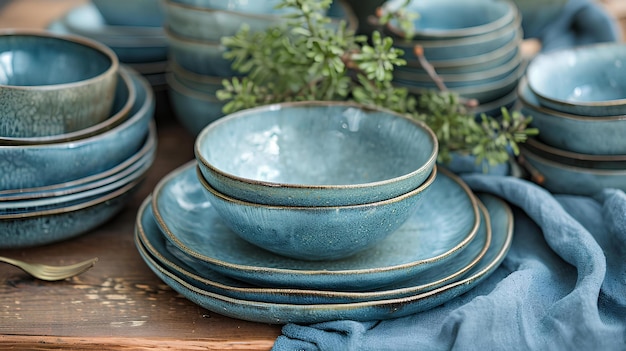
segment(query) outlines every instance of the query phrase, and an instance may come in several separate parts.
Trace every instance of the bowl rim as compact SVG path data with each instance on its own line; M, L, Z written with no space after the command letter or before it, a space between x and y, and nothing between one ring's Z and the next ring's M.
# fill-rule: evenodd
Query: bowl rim
M520 145L520 155L527 158L535 159L535 161L540 162L545 165L563 170L581 173L592 174L603 176L626 176L626 169L622 170L618 169L597 169L587 168L571 165L566 164L555 161L539 155L523 145Z
M556 49L552 51L544 53L540 53L531 59L528 65L526 77L528 77L527 83L530 90L540 99L556 104L572 108L580 107L589 109L594 108L614 107L622 105L626 105L626 97L618 99L590 101L575 101L559 98L546 94L534 84L532 78L533 72L538 70L537 66L543 61L550 62L555 61L554 57L557 57L571 52L575 53L580 52L584 53L600 49L613 48L617 48L621 49L623 53L626 53L626 46L621 43L611 42L596 43L565 48Z
M8 89L29 91L34 90L42 90L46 91L73 88L96 83L100 81L105 80L114 75L120 70L120 63L117 54L109 47L95 40L83 36L72 34L61 34L39 29L12 29L0 29L0 37L6 37L10 36L19 37L36 37L63 41L89 48L105 56L109 62L109 67L95 76L77 81L57 84L39 85L26 86L22 85L18 85L0 84L1 88Z
M212 172L226 178L250 185L266 187L278 187L292 189L341 190L369 188L402 181L413 177L431 168L435 168L439 147L438 139L430 127L423 122L402 115L393 111L373 106L365 105L350 101L300 101L298 102L288 102L265 105L238 111L220 118L203 128L196 138L194 145L194 152L198 161ZM348 108L355 108L368 112L376 111L385 113L396 118L402 119L412 124L416 127L422 130L429 139L432 145L432 149L426 161L416 169L406 174L388 179L372 182L355 184L335 185L299 184L267 181L242 177L224 171L216 167L207 160L202 154L200 147L203 141L211 131L220 125L226 123L232 119L244 118L248 115L254 114L261 111L268 111L285 108L316 107L324 107L327 106L338 106Z
M507 0L499 1L507 7L506 12L500 17L493 21L476 26L453 29L436 29L416 30L415 34L424 37L445 39L445 38L468 37L484 34L501 28L515 20L515 17L520 17L518 13L519 11L516 5L512 2ZM404 38L404 32L389 22L386 27L389 31L400 38ZM454 0L437 0L435 4L458 4L458 1ZM393 0L387 0L383 5L383 9L387 3L387 5L393 2ZM478 1L473 2L480 4L488 2Z
M125 84L128 91L127 98L121 109L101 122L91 126L76 131L60 134L36 137L14 137L0 136L0 144L5 146L12 145L22 146L25 145L33 145L50 144L66 142L82 139L104 132L114 127L123 122L130 112L131 109L134 105L137 98L137 94L136 89L129 74L126 70L119 70L117 75Z
M170 59L168 62L168 70L166 71L173 73L177 80L179 80L179 78L183 78L192 82L200 84L207 84L218 85L222 86L222 81L225 79L229 79L232 77L226 76L218 76L202 74L196 73L185 68L180 65L176 60Z
M575 161L604 162L617 162L626 161L626 155L622 155L618 154L614 155L602 155L586 154L560 149L544 143L540 141L535 138L528 138L526 142L530 148L536 149L542 152L566 159L570 159Z
M227 102L218 99L215 95L211 95L201 91L196 90L186 86L178 80L178 78L171 72L167 72L165 75L166 81L169 89L173 90L178 93L192 98L201 100L212 103L225 103ZM223 78L228 80L228 77Z

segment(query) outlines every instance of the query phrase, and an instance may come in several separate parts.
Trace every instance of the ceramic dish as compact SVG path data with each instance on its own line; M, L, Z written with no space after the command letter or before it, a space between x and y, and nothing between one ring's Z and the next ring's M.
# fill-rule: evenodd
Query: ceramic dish
M213 312L235 318L272 324L295 323L312 323L335 320L353 320L362 321L388 319L402 317L436 307L470 290L494 272L499 266L510 248L513 234L513 216L507 204L501 200L489 195L480 195L489 213L494 234L492 242L484 257L464 278L444 285L436 289L402 298L350 303L320 304L295 304L273 303L233 298L207 291L201 286L196 286L193 282L189 282L162 266L138 245L140 254L152 271L170 287L191 301Z
M224 225L206 197L196 177L195 162L190 162L169 174L153 192L153 208L157 222L167 239L188 255L209 268L229 276L255 284L277 287L291 287L356 291L382 287L408 279L428 270L444 265L447 260L453 259L473 240L478 230L480 218L476 201L469 188L453 175L444 171L440 173L433 184L423 207L399 229L374 247L345 259L330 261L302 261L278 256L246 242Z
M135 231L139 245L149 253L159 264L180 277L206 290L234 298L267 302L298 304L321 303L341 303L367 301L403 297L431 290L448 283L459 279L480 261L489 247L492 234L490 220L481 204L481 225L476 237L454 260L448 260L445 265L436 270L430 270L410 280L381 289L358 292L328 291L272 288L267 288L256 286L239 281L205 268L194 259L188 256L166 240L155 221L152 210L150 197L144 201L138 213Z

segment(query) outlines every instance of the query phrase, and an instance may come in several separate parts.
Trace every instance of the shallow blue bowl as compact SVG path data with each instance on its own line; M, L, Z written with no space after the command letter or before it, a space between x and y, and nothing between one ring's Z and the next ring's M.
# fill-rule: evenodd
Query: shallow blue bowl
M371 247L392 233L411 217L421 203L428 201L427 191L436 178L436 167L419 187L397 197L381 201L357 205L344 206L302 207L265 205L238 200L223 194L214 189L206 180L198 167L197 174L206 195L227 226L245 240L257 246L280 255L303 260L333 260L347 257Z
M626 45L622 43L604 43L552 51L538 55L528 64L527 75L529 88L537 97L541 105L563 112L586 116L609 116L626 114L626 69L624 69L626 53Z
M413 21L414 29L414 34L413 38L417 40L422 39L463 38L492 32L512 22L517 15L518 11L514 3L507 1L477 0L466 0L462 1L450 0L414 0L409 3L406 10L420 14L418 18ZM391 21L388 27L389 31L399 37L405 37L405 33L397 25L396 21ZM403 4L406 0L389 0L383 6L384 8L393 9Z
M539 139L549 145L564 150L585 154L608 155L617 155L626 154L626 115L601 117L583 116L565 113L541 106L538 97L529 89L526 79L522 79L518 87L518 95L520 103L520 110L526 115L532 116L532 125L540 130Z
M63 183L98 173L119 164L136 152L143 144L148 131L149 124L153 117L155 104L154 94L146 79L132 72L131 76L137 93L137 98L127 118L120 124L106 132L76 141L39 145L15 146L0 146L0 167L3 171L0 175L0 190L27 188Z
M0 136L15 137L37 137L71 132L92 126L108 118L113 102L117 80L119 64L118 58L112 50L105 46L89 39L75 36L64 36L43 31L29 30L5 30L0 32L0 55L3 59L0 70Z
M161 4L161 0L90 0L99 11L107 24L117 26L139 26L158 27L162 25L165 17Z
M307 102L275 104L236 112L220 119L206 127L196 139L195 154L203 174L211 186L227 196L258 204L293 206L335 206L365 204L394 198L418 188L430 174L435 164L438 150L438 142L432 130L424 124L387 110L373 108L349 102L312 101Z

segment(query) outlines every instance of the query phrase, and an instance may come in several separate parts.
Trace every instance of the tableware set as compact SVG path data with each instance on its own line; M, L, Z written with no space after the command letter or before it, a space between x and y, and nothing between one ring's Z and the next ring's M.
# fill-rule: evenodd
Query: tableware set
M117 56L107 47L90 39L41 31L10 31L0 34L0 50L6 60L1 68L4 116L0 122L0 166L3 170L0 182L0 248L12 248L42 245L62 240L82 234L106 222L121 210L133 192L141 182L154 160L156 148L156 131L152 121L155 101L152 90L145 79L130 69L120 65ZM56 68L54 60L71 63ZM81 123L74 123L78 112L82 112ZM40 97L43 92L53 96ZM104 113L99 110L108 105ZM11 94L15 89L21 94ZM29 123L19 124L22 119Z
M437 145L426 126L384 110L372 110L353 103L305 102L281 104L246 110L223 117L204 128L196 139L196 159L169 173L155 187L136 214L135 239L138 250L148 266L167 284L186 298L214 312L241 319L270 323L308 323L338 319L368 320L394 318L435 307L469 290L494 271L510 247L514 220L506 202L485 194L478 197L454 174L430 162ZM298 216L289 211L279 213L272 221L264 215L253 216L258 226L249 233L237 227L238 220L263 209L305 210L323 226L333 223L348 227L340 233L355 245L366 238L369 229L378 236L370 244L326 258L323 251L307 252L312 246L331 251L342 243L335 239L333 226L318 230L311 224L288 230L285 225ZM381 210L374 204L404 197L422 187L423 193L418 203L396 208L398 213L382 212L375 225L367 220ZM370 209L357 215L331 219L325 218L325 208L334 212L368 205ZM210 192L235 199L233 214L224 212ZM399 220L398 227L386 232L387 223ZM254 242L254 235L267 238L267 242ZM429 151L417 151L429 148L427 140L435 143ZM256 209L246 208L245 203L255 204ZM283 245L292 251L276 251ZM357 143L365 149L360 151L352 143ZM342 158L356 152L352 159Z
M529 64L527 73L518 88L520 110L533 118L532 125L540 129L540 134L534 139L525 144L522 150L523 161L531 170L535 180L551 191L557 193L592 195L604 188L626 189L626 140L623 136L626 131L626 97L622 75L623 58L626 53L626 46L620 43L603 43L558 50L538 55Z
M397 22L392 20L386 28L386 33L394 38L394 46L403 50L407 65L396 68L394 75L394 82L396 86L407 88L411 92L418 95L427 89L440 89L433 79L416 53L416 46L423 52L423 57L436 72L448 90L456 92L463 98L477 100L480 106L472 112L499 115L501 106L510 107L516 102L515 89L526 67L519 48L524 36L521 26L521 15L514 2L503 0L475 0L459 2L452 0L418 0L409 2L407 9L420 15L413 22L415 30L412 38L408 38ZM383 9L392 11L405 2L401 0L389 0L383 4Z
M225 102L216 98L215 92L222 88L222 80L242 75L231 68L232 61L223 57L227 49L221 42L222 37L234 36L243 24L249 26L251 31L261 31L285 21L283 17L285 9L274 9L279 0L257 2L232 0L224 1L199 0L195 1L181 0L164 0L163 4L165 13L165 31L169 46L170 71L166 77L172 107L178 120L195 137L207 124L225 115L222 111ZM336 0L330 7L327 14L336 26L339 20L346 20L350 29L355 30L358 24L356 19L349 6L340 0Z

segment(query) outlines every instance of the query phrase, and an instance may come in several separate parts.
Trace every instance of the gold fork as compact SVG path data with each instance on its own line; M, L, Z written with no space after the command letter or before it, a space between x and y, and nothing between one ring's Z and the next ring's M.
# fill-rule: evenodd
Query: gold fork
M84 272L90 268L96 263L98 259L94 258L74 264L65 266L55 266L25 262L0 256L0 262L4 262L19 268L34 277L42 280L53 281L62 280L79 274Z

